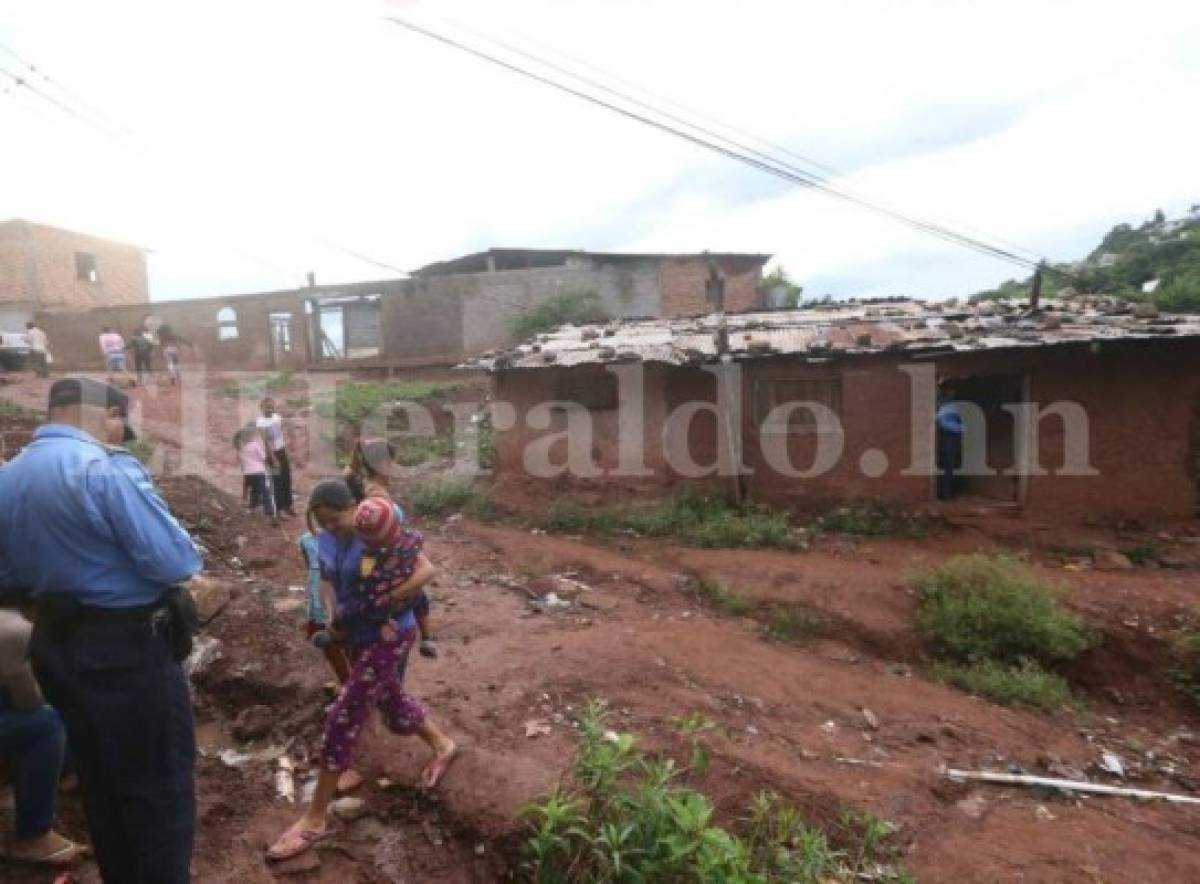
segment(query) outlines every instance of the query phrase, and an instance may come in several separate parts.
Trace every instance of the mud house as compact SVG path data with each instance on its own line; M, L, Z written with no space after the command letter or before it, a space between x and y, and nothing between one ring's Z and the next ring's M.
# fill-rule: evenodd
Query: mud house
M455 363L495 347L515 344L514 319L564 293L592 293L605 312L616 318L689 316L710 312L713 281L718 282L728 309L752 309L758 305L758 285L767 255L705 253L688 255L614 254L556 250L495 249L420 268L407 278L347 284L317 285L278 291L147 303L112 302L81 312L44 308L37 316L56 345L56 352L71 368L98 368L101 360L94 339L105 324L127 333L147 322L152 328L164 324L194 345L194 357L225 368L252 370L291 368L379 367Z
M956 499L975 505L1082 515L1185 518L1196 513L1200 459L1200 317L1137 317L1115 303L1085 298L1070 304L1051 302L1036 312L1015 304L946 309L906 301L680 320L623 322L594 327L569 327L471 363L492 373L495 400L513 406L507 420L497 411L497 470L502 480L536 483L548 478L530 476L529 453L539 441L561 465L573 440L578 468L552 477L554 483L633 492L699 482L740 488L753 499L813 509L856 498L883 498L908 506L935 502L935 417L938 379L954 379L957 399L969 410L968 437L985 444L985 468L961 479Z
M26 322L42 311L80 311L103 306L143 304L149 301L145 255L143 250L135 246L18 219L0 223L0 331L23 330Z

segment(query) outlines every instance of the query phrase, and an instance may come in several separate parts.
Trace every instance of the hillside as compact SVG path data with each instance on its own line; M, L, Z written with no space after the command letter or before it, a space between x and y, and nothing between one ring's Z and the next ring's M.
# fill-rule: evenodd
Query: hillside
M1179 312L1200 312L1200 204L1196 204L1182 217L1168 220L1161 210L1139 227L1122 223L1111 229L1092 252L1082 261L1052 265L1044 280L1042 293L1048 297L1068 288L1078 292L1113 294L1136 300L1151 300L1163 310ZM995 289L976 293L971 300L1028 297L1032 278L1010 280Z

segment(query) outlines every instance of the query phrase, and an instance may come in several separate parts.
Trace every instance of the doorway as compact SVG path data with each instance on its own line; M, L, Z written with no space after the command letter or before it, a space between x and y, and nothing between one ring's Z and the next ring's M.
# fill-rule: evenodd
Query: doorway
M1005 408L1027 400L1027 381L1024 375L998 374L948 378L953 392L945 397L955 404L962 418L961 458L962 467L948 484L949 492L942 500L967 500L982 503L1018 503L1023 499L1024 485L1022 477L1015 474L1024 447L1016 437L1017 427L1015 415ZM939 427L939 440L943 432Z
M291 326L292 314L288 312L271 312L269 318L273 365L276 369L292 360L293 347L292 330Z

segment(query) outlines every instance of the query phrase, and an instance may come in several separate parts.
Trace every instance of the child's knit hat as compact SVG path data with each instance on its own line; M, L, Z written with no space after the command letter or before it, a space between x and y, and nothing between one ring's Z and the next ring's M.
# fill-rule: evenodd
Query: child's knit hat
M361 541L370 549L385 549L395 546L401 541L403 534L402 522L396 515L392 501L382 497L371 497L363 500L357 507L355 514L355 531Z

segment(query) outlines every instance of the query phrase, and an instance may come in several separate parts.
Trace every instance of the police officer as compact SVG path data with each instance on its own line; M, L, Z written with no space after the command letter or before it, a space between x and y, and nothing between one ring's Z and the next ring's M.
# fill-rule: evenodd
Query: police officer
M0 591L18 589L30 594L37 610L31 648L33 667L47 699L63 715L100 871L107 884L152 884L188 881L194 828L194 728L188 688L179 660L186 653L180 584L199 572L202 562L193 542L169 512L142 465L124 449L111 446L134 437L127 423L128 397L111 385L85 378L67 378L50 387L48 423L37 430L30 444L0 472Z

